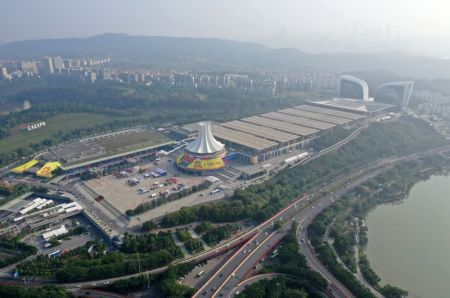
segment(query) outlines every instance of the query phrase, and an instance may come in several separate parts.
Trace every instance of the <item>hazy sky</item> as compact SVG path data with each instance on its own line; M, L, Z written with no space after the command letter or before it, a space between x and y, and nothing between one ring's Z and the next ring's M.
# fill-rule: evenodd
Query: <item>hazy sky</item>
M27 39L88 36L108 32L128 33L134 35L156 35L216 37L260 42L270 46L291 46L314 52L333 51L395 50L427 51L427 47L422 44L426 40L436 40L444 36L450 37L450 0L250 0L229 0L225 1L205 0L126 0L0 0L0 42L6 42Z

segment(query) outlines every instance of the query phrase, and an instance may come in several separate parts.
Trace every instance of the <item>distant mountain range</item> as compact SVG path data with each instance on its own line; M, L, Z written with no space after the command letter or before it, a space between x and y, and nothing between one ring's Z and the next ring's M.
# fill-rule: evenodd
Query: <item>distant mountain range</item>
M131 36L123 34L103 34L86 38L72 38L33 40L14 42L0 45L0 58L13 59L32 58L46 56L79 57L99 57L111 55L116 66L131 67L207 71L213 70L230 71L274 70L321 71L349 72L354 71L363 71L384 69L405 77L422 78L450 78L450 61L436 58L410 55L398 52L362 54L309 54L293 48L272 49L256 43L242 42L211 38L187 38L148 36Z

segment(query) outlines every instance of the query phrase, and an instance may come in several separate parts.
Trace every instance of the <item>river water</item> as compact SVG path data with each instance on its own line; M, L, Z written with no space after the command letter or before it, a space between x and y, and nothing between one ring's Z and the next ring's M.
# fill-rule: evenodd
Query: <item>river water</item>
M450 176L433 176L429 180L417 183L411 190L409 197L399 204L380 205L368 215L367 221L369 242L366 251L372 267L382 279L382 284L389 283L409 291L409 297L421 297L446 298L450 297Z

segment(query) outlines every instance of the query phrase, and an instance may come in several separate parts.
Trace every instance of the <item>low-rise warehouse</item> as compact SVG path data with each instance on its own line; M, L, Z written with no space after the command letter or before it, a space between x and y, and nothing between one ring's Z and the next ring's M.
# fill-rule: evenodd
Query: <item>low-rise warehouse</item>
M336 127L337 125L319 121L300 117L294 116L289 115L277 112L268 112L270 113L261 114L262 117L270 118L273 119L292 123L320 130L328 130Z
M269 140L247 133L230 129L225 127L217 126L212 126L212 132L214 137L221 141L229 148L239 151L241 159L247 162L254 163L270 158L279 154L279 143Z
M229 122L223 123L222 126L232 129L248 133L267 139L287 145L293 142L298 139L298 135L296 135L277 130L271 128L244 122L242 121L236 120Z
M306 105L302 105L297 107L284 109L277 112L266 113L237 120L224 123L213 127L213 133L215 137L227 145L227 147L239 153L239 159L252 163L261 162L296 149L301 149L315 138L321 133L328 132L341 127L353 127L357 121L367 118L366 116L354 113L346 112Z
M335 98L335 99L312 102L310 103L316 106L334 109L337 110L363 114L368 115L380 115L381 113L385 113L389 111L395 110L395 105L388 104L375 102L371 101L365 101L348 99L342 98Z
M25 208L34 207L29 210L37 210L31 213L26 213L19 212L19 216L13 219L14 223L21 225L23 228L27 228L33 231L47 225L51 225L57 223L66 218L79 214L83 209L81 205L76 202L72 202L60 204L53 206L48 207L44 209L38 207L45 207L45 205L53 205L54 201L50 199L41 199L39 198L32 201L33 205L36 202L40 202L38 206L30 205Z
M68 233L68 231L65 226L66 225L61 225L59 228L43 233L42 236L45 241L49 241L51 239L55 237L63 235Z
M243 118L242 121L259 125L266 127L272 128L279 131L286 132L300 136L303 138L307 138L313 136L319 132L319 130L290 123L263 117L259 116L250 116L252 117Z
M311 105L302 105L300 106L294 107L294 109L313 112L328 115L337 116L342 118L346 118L352 120L359 120L364 118L367 117L361 114L354 113L342 111L329 108L320 107Z
M245 147L259 151L269 150L277 146L278 143L253 135L243 132L234 130L219 126L214 126L212 129L213 135L217 138L225 141L230 141L233 143L242 145Z
M304 111L292 108L281 110L278 112L290 115L297 116L320 121L338 125L344 125L349 123L353 121L352 120L344 118L334 116L306 111Z

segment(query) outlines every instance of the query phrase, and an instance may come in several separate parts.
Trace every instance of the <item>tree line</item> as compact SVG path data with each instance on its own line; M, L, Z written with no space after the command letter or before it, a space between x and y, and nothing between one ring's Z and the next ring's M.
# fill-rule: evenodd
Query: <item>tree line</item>
M20 286L0 285L0 297L5 298L75 298L76 295L68 291L63 287L50 285L39 287L26 287Z
M202 237L202 238L207 244L211 246L223 240L228 238L240 228L238 224L227 224L225 225L216 227L211 229L205 233Z
M178 283L178 279L190 272L194 268L195 264L191 263L182 263L184 264L170 265L166 271L162 273L154 275L142 275L128 279L115 281L105 289L119 294L127 295L137 291L145 290L149 286L153 287L159 290L159 291L163 297L186 298L190 297L195 293L195 289Z
M21 276L37 276L45 278L55 279L59 282L71 282L101 279L125 275L156 268L166 265L178 258L184 257L182 251L176 246L170 233L161 233L161 235L126 235L120 252L105 252L104 244L99 241L91 241L80 247L58 257L49 257L45 255L39 255L34 259L23 262L17 265L17 270ZM88 251L93 244L98 252L94 255Z
M4 267L22 260L28 257L37 253L37 248L31 245L26 244L21 242L17 239L6 238L2 238L0 241L0 250L5 250L9 251L0 259L0 268Z

